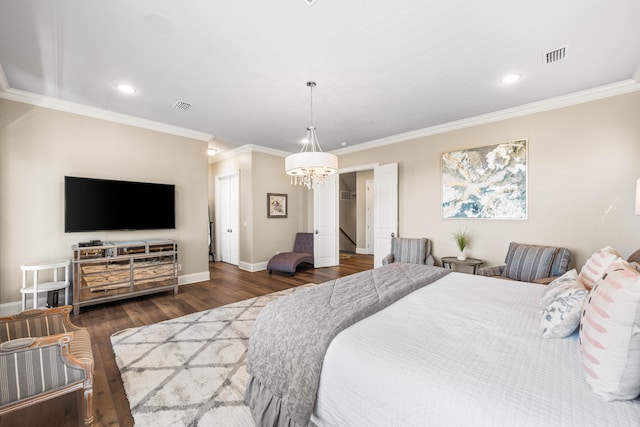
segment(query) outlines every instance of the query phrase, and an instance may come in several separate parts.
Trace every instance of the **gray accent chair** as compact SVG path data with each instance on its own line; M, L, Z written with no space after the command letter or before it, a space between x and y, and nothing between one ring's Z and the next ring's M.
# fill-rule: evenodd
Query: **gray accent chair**
M431 253L431 241L426 238L414 238L392 237L391 242L391 253L386 256L382 261L383 266L392 263L399 262L430 265L434 265L434 259Z
M533 245L511 242L505 260L505 264L500 266L482 268L478 271L478 275L544 284L548 284L556 278L563 275L568 271L571 260L571 251L566 248L560 247Z

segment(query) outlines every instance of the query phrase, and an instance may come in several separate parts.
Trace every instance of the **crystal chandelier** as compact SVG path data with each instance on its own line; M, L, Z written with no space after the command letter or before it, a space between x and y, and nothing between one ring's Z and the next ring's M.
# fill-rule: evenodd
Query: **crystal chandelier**
M291 184L295 185L299 184L305 186L310 189L315 188L323 183L326 177L338 173L338 157L330 153L324 153L320 147L316 133L316 128L313 122L313 89L317 84L312 81L306 83L311 92L311 109L310 120L311 124L307 128L307 138L303 147L299 153L293 154L286 157L285 162L286 173L291 176Z

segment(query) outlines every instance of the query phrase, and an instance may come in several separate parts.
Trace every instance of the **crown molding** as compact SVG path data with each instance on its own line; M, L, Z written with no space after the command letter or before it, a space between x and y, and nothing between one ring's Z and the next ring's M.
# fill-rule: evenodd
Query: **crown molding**
M583 103L640 90L640 66L638 66L632 78L619 82L515 107L451 122L394 135L344 148L329 151L337 155L348 154L396 143L486 124ZM58 99L10 88L4 72L0 64L0 98L53 109L71 113L165 133L202 141L211 141L214 136L210 134L170 125ZM243 153L252 151L284 157L292 153L257 145L249 144L215 155L208 163L215 163Z
M29 92L11 88L9 86L5 75L0 65L0 98L4 99L56 110L80 115L132 126L188 138L203 141L210 141L214 135L149 120L135 117L106 110L36 94Z
M548 99L486 114L403 133L355 145L350 147L333 150L331 154L342 155L361 151L396 143L472 127L504 120L579 104L640 90L640 66L637 71L638 78L631 79L574 93L567 95Z
M217 154L209 159L210 164L216 163L220 161L226 160L244 153L253 152L258 152L270 155L281 157L285 157L291 154L291 153L281 150L271 148L263 146L251 144L247 144L219 154Z

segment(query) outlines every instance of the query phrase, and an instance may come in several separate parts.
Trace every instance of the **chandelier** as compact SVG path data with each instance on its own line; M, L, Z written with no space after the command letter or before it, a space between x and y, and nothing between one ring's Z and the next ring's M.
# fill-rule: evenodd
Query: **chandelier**
M311 95L310 124L307 128L307 136L305 144L299 153L293 154L286 157L285 162L286 173L291 176L291 184L296 185L302 185L314 190L317 186L322 184L327 176L338 173L338 157L330 153L322 152L316 133L316 128L313 122L313 89L317 84L311 80L305 84L310 88Z

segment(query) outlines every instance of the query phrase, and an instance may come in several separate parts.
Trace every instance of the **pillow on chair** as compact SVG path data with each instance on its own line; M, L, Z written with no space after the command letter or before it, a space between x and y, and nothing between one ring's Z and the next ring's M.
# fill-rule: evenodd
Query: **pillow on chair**
M516 280L530 282L550 276L551 267L558 248L520 244L512 242L509 248L506 259L506 263L501 276Z
M411 263L418 264L424 264L427 256L426 246L427 240L426 238L396 238L391 240L392 246L391 251L395 262Z

